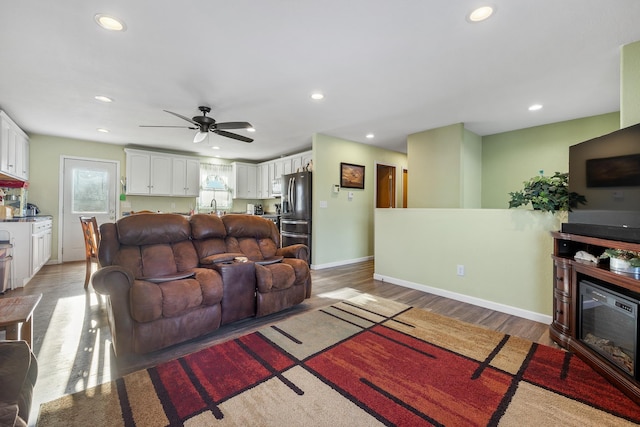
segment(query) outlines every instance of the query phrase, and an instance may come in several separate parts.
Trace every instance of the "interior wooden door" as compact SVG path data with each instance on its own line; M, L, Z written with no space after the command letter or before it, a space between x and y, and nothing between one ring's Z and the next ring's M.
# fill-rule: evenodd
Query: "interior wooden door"
M376 168L376 208L396 208L396 195L395 172L395 167L386 165L378 164Z
M403 199L402 206L403 208L407 208L408 202L408 171L407 169L403 169L403 183L402 181L403 186L403 190L402 199Z

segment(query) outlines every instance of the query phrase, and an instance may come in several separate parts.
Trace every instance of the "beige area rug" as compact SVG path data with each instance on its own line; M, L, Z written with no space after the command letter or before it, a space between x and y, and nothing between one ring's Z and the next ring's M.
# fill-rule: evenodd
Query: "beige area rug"
M38 426L357 426L391 425L408 426L485 426L489 425L522 426L619 426L640 424L640 407L572 354L370 295L361 295L320 310L303 314L239 338L78 393L66 396L41 405Z

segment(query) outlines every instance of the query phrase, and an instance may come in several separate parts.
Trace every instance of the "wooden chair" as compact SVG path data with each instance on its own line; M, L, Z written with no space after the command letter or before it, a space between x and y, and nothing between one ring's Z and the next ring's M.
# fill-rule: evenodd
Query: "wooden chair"
M81 216L80 219L85 243L86 265L86 273L85 277L84 288L87 289L92 271L92 264L94 261L98 264L98 247L100 239L99 230L97 224L96 218L94 217Z

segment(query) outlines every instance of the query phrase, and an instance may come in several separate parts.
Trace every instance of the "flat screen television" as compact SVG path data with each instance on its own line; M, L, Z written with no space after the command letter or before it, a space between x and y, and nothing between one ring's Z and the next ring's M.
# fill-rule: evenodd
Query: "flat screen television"
M640 243L640 123L569 147L569 189L585 196L588 203L573 209L568 216L568 223L562 224L562 231L570 233Z

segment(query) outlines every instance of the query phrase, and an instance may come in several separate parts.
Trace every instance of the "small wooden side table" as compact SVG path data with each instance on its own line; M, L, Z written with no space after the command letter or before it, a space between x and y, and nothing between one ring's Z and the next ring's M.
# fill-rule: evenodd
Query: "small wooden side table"
M4 298L0 298L0 328L6 328L6 340L25 340L31 349L32 347L33 325L33 312L42 297L42 293L37 295L26 295Z

